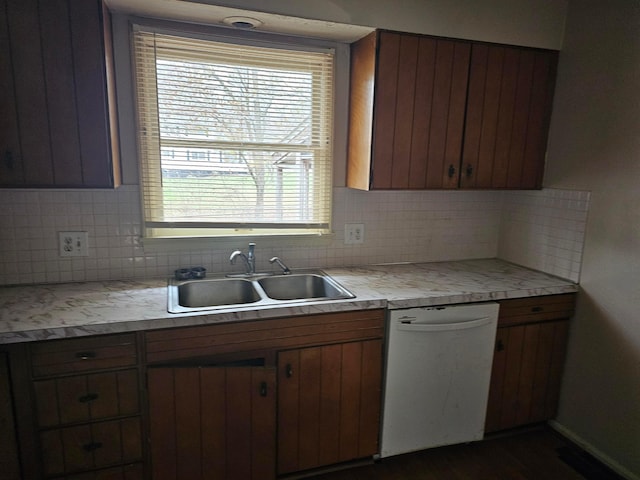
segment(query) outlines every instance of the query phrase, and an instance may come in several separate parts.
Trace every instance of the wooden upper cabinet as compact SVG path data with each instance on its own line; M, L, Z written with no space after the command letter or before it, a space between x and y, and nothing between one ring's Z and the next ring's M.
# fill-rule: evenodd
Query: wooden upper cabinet
M353 44L351 55L351 91L347 187L362 189L536 188L540 189L558 52L495 45L384 31L376 31Z
M551 111L558 55L555 51L539 50L495 45L475 44L472 47L464 144L460 185L467 188L522 189L541 189L549 122Z
M0 186L33 187L112 187L120 184L119 158L112 69L111 32L108 13L101 0L0 0L0 49L5 53L0 58L0 109L3 113L0 122Z
M457 187L457 178L461 152L470 50L470 44L466 42L382 31L373 33L356 43L352 49L351 98L347 186L361 189L413 189ZM453 173L448 171L451 164L455 165Z

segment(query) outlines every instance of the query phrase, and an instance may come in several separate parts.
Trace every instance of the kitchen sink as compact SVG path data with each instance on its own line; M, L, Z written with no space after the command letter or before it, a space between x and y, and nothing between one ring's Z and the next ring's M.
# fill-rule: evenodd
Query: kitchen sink
M177 304L182 307L195 308L212 306L211 307L252 303L260 301L262 297L256 290L252 282L245 279L228 279L216 279L194 280L183 282L177 285Z
M352 298L355 296L330 277L325 274L315 273L310 273L306 274L299 274L281 275L262 278L257 281L270 299L283 300L316 299L322 298L331 299L339 299Z
M287 274L261 274L239 278L222 277L202 279L182 280L170 279L168 287L168 311L172 313L227 309L243 309L266 305L274 305L312 301L333 300L355 298L355 296L324 272L317 270Z

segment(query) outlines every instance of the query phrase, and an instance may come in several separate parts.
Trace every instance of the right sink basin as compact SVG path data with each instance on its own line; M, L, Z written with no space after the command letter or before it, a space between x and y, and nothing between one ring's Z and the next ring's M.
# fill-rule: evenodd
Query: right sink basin
M286 275L281 275L261 278L257 281L268 297L272 299L285 301L290 300L313 299L339 299L354 298L355 296L324 273L293 273Z

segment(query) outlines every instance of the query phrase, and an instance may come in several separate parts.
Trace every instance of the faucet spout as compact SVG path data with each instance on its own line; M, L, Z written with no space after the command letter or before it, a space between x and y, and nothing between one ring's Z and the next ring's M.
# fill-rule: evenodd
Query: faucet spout
M244 262L246 266L246 274L251 275L255 274L255 243L250 243L249 246L248 254L245 255L241 250L236 250L231 254L230 259L230 264L235 264L237 258L240 257Z
M282 268L284 276L285 275L287 275L291 273L290 269L276 256L276 257L271 258L269 261L271 264L276 263Z

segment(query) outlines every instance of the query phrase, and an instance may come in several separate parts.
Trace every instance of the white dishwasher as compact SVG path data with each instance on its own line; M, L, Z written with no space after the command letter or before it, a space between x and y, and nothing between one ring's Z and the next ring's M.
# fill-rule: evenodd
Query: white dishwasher
M380 456L385 457L428 448L478 440L483 438L486 411L499 306L496 302L438 307L424 307L390 311L387 333L387 358Z

